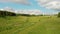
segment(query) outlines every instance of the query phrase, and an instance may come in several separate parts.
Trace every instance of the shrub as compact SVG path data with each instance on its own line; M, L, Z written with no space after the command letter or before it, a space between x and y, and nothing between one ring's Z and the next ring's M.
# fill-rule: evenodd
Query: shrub
M60 11L58 14L58 17L60 17Z
M43 16L43 14L39 15L42 16Z
M28 14L19 14L17 15L24 16L31 16Z

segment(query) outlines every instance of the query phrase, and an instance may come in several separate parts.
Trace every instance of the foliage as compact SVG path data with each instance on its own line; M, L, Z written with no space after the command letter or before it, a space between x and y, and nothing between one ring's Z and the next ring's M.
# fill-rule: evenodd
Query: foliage
M60 11L58 14L58 17L60 17Z
M11 16L16 16L16 14L12 12L6 11L4 11L0 10L0 17Z

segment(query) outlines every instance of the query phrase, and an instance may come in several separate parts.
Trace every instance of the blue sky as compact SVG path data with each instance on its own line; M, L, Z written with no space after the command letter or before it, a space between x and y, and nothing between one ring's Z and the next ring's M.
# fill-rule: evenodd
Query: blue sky
M51 13L51 15L54 11L55 13L58 12L53 10L47 9L45 8L40 5L39 6L37 2L33 0L29 0L30 3L31 1L32 5L27 5L14 3L13 2L3 3L0 2L0 9L6 7L10 7L17 10L25 9L26 10L31 10L32 8L32 10L36 9L40 10L45 13L47 14Z
M16 9L40 9L40 6L37 4L38 3L33 0L29 0L30 3L31 1L32 5L27 5L14 3L0 3L0 8L3 8L8 6L9 7Z

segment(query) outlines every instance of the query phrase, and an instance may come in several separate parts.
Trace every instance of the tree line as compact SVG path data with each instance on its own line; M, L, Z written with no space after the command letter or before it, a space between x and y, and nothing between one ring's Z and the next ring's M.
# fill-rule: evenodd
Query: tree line
M16 15L23 16L45 16L42 14L40 15L36 15L32 14L34 15L26 14L18 14L8 11L4 11L0 10L0 15L1 17L8 16L18 16ZM57 17L60 17L60 12L58 12Z
M16 14L12 12L6 11L4 11L0 10L0 15L1 17L8 16L16 16Z

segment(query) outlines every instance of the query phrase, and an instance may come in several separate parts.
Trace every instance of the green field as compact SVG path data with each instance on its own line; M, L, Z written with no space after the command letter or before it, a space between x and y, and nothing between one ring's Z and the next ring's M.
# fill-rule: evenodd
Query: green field
M24 16L7 16L7 18L4 18L0 17L0 34L60 34L60 18L58 18L55 16L50 17L46 16L32 16L28 17Z

